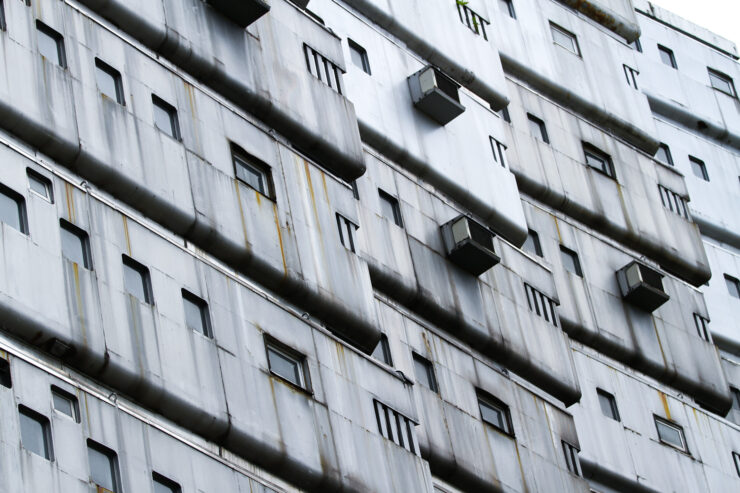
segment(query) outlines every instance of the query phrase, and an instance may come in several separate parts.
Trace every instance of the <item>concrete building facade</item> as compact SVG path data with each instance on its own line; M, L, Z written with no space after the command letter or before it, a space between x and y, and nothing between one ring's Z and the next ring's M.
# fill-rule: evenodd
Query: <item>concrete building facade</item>
M644 0L311 0L1 0L0 10L0 289L0 493L419 492L726 492L740 490L740 119L738 52L733 44Z

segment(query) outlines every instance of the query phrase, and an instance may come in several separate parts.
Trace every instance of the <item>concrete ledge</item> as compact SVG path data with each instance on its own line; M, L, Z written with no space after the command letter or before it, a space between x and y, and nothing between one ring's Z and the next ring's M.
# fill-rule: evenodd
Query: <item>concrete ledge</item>
M738 232L729 230L692 212L692 218L699 227L702 234L715 240L731 246L740 250L740 233Z
M584 477L610 487L616 491L626 493L660 493L660 491L640 482L635 478L628 477L612 470L587 458L580 457L580 461Z
M638 25L613 11L593 1L585 0L558 0L561 2L575 9L601 25L621 36L628 42L632 42L639 38L641 31Z
M262 16L268 13L270 9L270 5L264 0L208 0L208 3L221 13L227 18L231 20L241 27L244 28Z

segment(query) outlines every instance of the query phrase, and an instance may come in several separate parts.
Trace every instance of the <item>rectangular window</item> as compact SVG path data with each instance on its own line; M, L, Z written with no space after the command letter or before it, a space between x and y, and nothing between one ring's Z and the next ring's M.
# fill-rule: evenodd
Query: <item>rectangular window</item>
M0 385L6 388L12 388L12 381L10 368L10 364L6 359L0 358Z
M55 386L51 386L52 401L54 410L67 416L76 422L80 423L79 405L76 397L73 395Z
M355 180L350 183L350 185L352 190L353 198L356 200L360 200L358 185L356 180Z
M63 68L67 67L63 36L53 29L37 20L36 22L37 30L38 51L43 58Z
M462 3L456 1L456 4L459 16L461 22L468 27L471 31L477 35L481 35L487 41L486 25L490 25L490 22L480 16L467 6L467 2Z
M736 452L732 452L732 455L737 475L740 476L740 454Z
M634 89L638 89L637 76L639 75L639 71L623 63L623 69L626 80L628 84Z
M674 165L671 152L669 146L664 143L660 143L659 148L655 156L657 160L665 164L672 166Z
M583 277L583 273L577 253L575 251L571 250L564 246L560 245L561 256L563 265L567 271L572 273L580 277Z
M5 31L7 30L7 28L4 9L4 4L3 0L0 0L0 30Z
M724 273L724 276L728 291L730 295L736 298L740 298L740 280L734 277Z
M564 48L578 56L582 56L580 50L576 35L565 29L551 22L550 23L550 27L552 36L554 43Z
M304 43L304 54L307 68L311 74L339 94L343 94L342 81L342 70L327 58L319 53Z
M514 435L509 407L500 400L485 392L478 390L478 403L482 421L491 425L502 432L512 436Z
M88 456L90 471L90 478L93 483L98 486L113 493L118 493L120 490L120 479L118 470L117 457L116 453L109 449L89 439L87 441Z
M88 270L92 270L92 266L91 255L89 245L89 239L87 233L83 230L60 218L60 225L62 254L66 259Z
M181 489L179 485L175 482L155 472L152 473L153 489L153 493L181 493Z
M393 366L391 354L389 345L388 340L385 334L381 334L380 340L376 346L371 356L377 360L381 361L390 366Z
M266 348L269 368L270 372L294 385L309 391L310 387L305 356L276 341L266 339Z
M688 453L688 450L683 430L681 426L654 415L654 418L658 434L659 440L663 443Z
M493 137L489 135L489 139L493 155L494 161L495 162L505 168L507 168L506 156L505 152L507 148L505 145L498 141Z
M529 229L528 231L528 235L522 247L523 250L531 254L541 257L543 257L543 254L539 238L538 233L533 230Z
M507 15L516 20L516 15L513 3L513 0L498 0L499 6L502 11Z
M357 43L350 39L348 39L348 43L350 51L350 56L352 61L356 66L360 68L369 75L371 75L369 60L366 50L361 46Z
M601 409L603 414L608 417L616 421L620 421L620 417L617 406L616 400L614 395L601 389L597 389L597 393Z
M546 143L550 142L544 121L537 117L533 115L528 113L527 116L529 123L530 131L532 135Z
M393 409L383 404L378 401L374 401L374 405L379 432L382 436L418 456L421 454L415 432L416 423Z
M694 175L706 181L710 181L705 163L701 160L693 156L689 156L689 159L692 171Z
M662 45L658 45L658 49L661 61L665 64L677 70L677 65L676 60L674 54L672 50Z
M576 447L568 443L569 442L562 441L562 446L565 457L567 467L569 471L577 476L582 476L582 472L578 455L579 451Z
M403 223L399 203L397 199L384 191L379 189L380 204L381 214L399 227L403 228Z
M543 318L548 322L558 327L558 325L555 302L538 290L526 283L524 283L525 291L530 311L534 312L538 316Z
M413 355L414 370L417 382L433 391L438 393L439 390L432 362L413 352Z
M41 197L50 203L54 203L53 194L53 189L51 181L41 174L27 167L27 176L29 183L29 188L31 192Z
M207 303L202 299L183 289L181 290L184 308L186 326L190 329L202 334L207 337L212 338L212 332L210 322L209 312Z
M708 328L709 319L706 318L696 313L693 314L693 315L697 332L700 338L706 341L710 341L710 338Z
M22 446L27 450L48 460L53 460L53 455L49 420L42 415L20 404L18 408L19 412L21 437Z
M584 143L583 146L586 163L591 167L612 178L615 178L614 168L610 156L597 148L588 144Z
M686 199L677 193L661 185L658 185L660 197L664 207L688 220L689 218L688 207Z
M628 45L634 50L638 52L642 53L643 51L639 37L632 42Z
M358 228L359 227L343 216L337 213L336 218L340 241L343 246L355 254L356 251L354 235Z
M124 288L127 293L137 298L141 301L148 304L154 304L148 268L136 261L125 255L122 255L124 279Z
M737 389L733 387L729 387L732 395L732 407L731 409L740 411L740 390Z
M718 71L708 68L708 72L711 85L713 88L730 96L734 98L737 96L732 78Z
M236 178L243 183L269 198L274 200L273 188L269 166L254 156L243 150L234 144L232 144L232 156Z
M101 60L97 58L95 59L96 71L96 78L99 91L105 96L113 100L122 105L126 104L125 103L122 81L120 73L115 69Z
M0 221L13 228L25 234L28 234L28 229L26 219L25 201L22 195L5 186L0 183Z
M161 131L165 133L174 139L180 141L181 139L178 117L176 108L155 95L152 95L154 124Z
M499 111L499 115L505 122L510 123L511 123L511 119L508 107L504 107Z

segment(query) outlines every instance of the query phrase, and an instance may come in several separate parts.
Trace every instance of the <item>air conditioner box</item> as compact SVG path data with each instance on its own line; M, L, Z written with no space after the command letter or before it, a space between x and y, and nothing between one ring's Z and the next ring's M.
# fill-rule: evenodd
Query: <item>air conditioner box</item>
M476 276L480 275L501 261L500 257L495 253L493 242L494 234L485 227L467 216L461 215L441 227L448 258L454 263L463 269Z
M620 290L623 297L626 301L648 312L652 312L670 299L669 295L665 293L662 282L663 275L654 269L638 261L633 261L617 272L617 278Z
M207 2L223 15L243 28L245 28L265 14L270 10L270 4L265 0L207 0Z
M458 93L459 85L432 66L427 66L409 77L408 82L413 103L415 107L440 124L445 125L465 111L465 107L460 104Z

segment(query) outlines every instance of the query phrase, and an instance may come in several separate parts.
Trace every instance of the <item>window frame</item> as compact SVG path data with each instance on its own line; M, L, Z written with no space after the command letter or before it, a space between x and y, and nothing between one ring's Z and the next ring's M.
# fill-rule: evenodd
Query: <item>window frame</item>
M152 92L153 119L154 127L179 142L182 142L182 135L181 135L177 108ZM164 129L160 128L157 122L156 114L157 108L158 108L168 115L170 123L170 132L168 132Z
M690 155L688 157L693 175L708 182L710 181L706 165L704 161L694 156Z
M672 166L674 166L674 162L670 148L667 144L661 142L659 145L659 149L656 153L655 158L658 162ZM658 158L658 153L662 150L666 158L666 162Z
M611 156L598 148L588 143L583 142L583 151L586 165L600 173L616 181L616 177L615 168ZM601 165L597 166L590 162L589 163L589 158L595 159L601 163Z
M393 360L387 336L385 334L381 334L380 339L378 343L371 354L371 357L391 367L393 366ZM376 355L376 351L380 350L380 355Z
M412 352L412 360L414 367L414 371L415 381L435 393L439 394L440 392L439 386L433 362L415 352ZM419 370L423 371L424 376L426 377L426 381L420 380Z
M499 9L508 15L511 19L517 19L515 9L513 4L513 0L498 0L499 5Z
M21 194L1 183L0 184L0 193L12 201L15 202L18 214L18 223L19 227L17 228L10 224L5 222L0 219L1 222L27 236L30 236L26 206L25 197Z
M347 38L348 44L350 51L350 59L354 65L361 69L362 71L368 75L372 75L368 56L367 51L364 47L350 38ZM357 53L360 60L360 64L356 63L353 53Z
M10 363L7 359L0 357L0 386L10 389L12 389L12 375L11 370Z
M113 493L119 493L122 491L121 480L121 475L119 467L117 453L113 450L89 438L88 438L86 442L88 457L89 480L98 487ZM93 450L107 458L110 469L113 489L108 490L106 487L97 483L93 477L93 473L90 458L90 450Z
M678 69L675 55L672 49L669 48L660 44L657 44L657 47L659 54L660 59L663 64L677 70ZM666 55L668 58L668 62L664 59L663 55Z
M182 287L181 293L183 304L185 327L210 339L213 339L213 331L208 303L202 298L183 288ZM189 325L188 318L188 312L185 303L189 303L195 306L198 310L200 317L202 330L199 330Z
M336 218L340 243L347 249L356 254L356 246L355 233L359 230L359 226L338 212L335 214ZM345 232L346 234L349 245L345 244Z
M27 167L26 172L29 185L29 191L39 197L50 203L54 204L54 198L53 185L51 180L42 174L35 170ZM42 184L46 193L43 194L33 188L32 181Z
M489 136L489 140L491 147L494 160L497 164L500 164L503 168L508 169L508 163L506 157L506 152L507 146L502 143L496 139L492 136Z
M379 188L378 190L379 198L382 204L384 200L390 206L393 217L388 217L384 212L382 205L381 206L381 215L390 221L391 221L397 226L403 229L404 225L403 219L400 208L400 203L398 199L394 196L383 190Z
M728 292L730 296L735 298L740 299L740 279L734 277L726 273L723 274ZM734 292L732 291L734 287Z
M629 86L636 90L640 90L637 81L637 77L640 72L636 69L626 64L623 64L623 71L627 82Z
M737 99L737 92L732 77L729 76L717 70L707 67L709 77L710 81L710 87L731 97ZM715 85L715 79L718 79L725 83L729 86L729 92L722 88Z
M579 257L577 252L561 244L560 243L561 260L566 271L576 275L582 278L584 277L582 266L581 266ZM570 269L568 265L565 261L566 258L571 259L573 266L573 270Z
M738 477L740 477L740 453L733 451L732 456Z
M536 231L532 229L528 229L527 237L522 245L522 249L526 252L537 256L541 258L544 258L540 240L539 235ZM528 249L528 245L530 242L534 251L533 252Z
M621 417L618 408L615 395L600 388L597 388L596 390L599 403L601 411L604 416L609 418L617 422L621 422ZM605 410L605 403L609 411L609 415Z
M533 137L537 138L545 143L550 144L549 134L548 134L545 122L540 118L530 113L527 113L527 116L530 128L530 132ZM535 134L533 125L535 125L537 130L537 135Z
M0 0L0 31L7 31L7 27L5 11L4 0Z
M688 445L683 427L676 423L660 416L654 414L654 420L656 428L658 439L659 442L683 453L689 454L689 450ZM677 431L681 439L682 446L678 446L671 442L666 440L661 436L660 425L671 428L675 431Z
M87 270L94 270L88 234L85 230L62 218L59 219L60 231L63 230L76 237L80 240L80 245L82 252L83 264L81 265L65 255L64 244L63 238L61 240L61 256L74 264L79 265Z
M52 440L51 425L49 419L42 414L22 404L18 404L19 424L19 430L21 437L21 444L24 450L39 456L50 462L54 462L54 449ZM23 417L33 421L40 426L44 450L43 455L34 450L26 446L26 440L23 435L23 426L20 421Z
M107 98L113 100L122 106L126 106L122 77L120 71L104 61L97 57L95 58L96 78L96 84L99 92ZM113 79L116 94L114 99L108 94L102 91L98 79L98 71L102 71Z
M481 421L508 436L514 438L515 432L511 415L510 407L500 399L481 389L476 389L476 394ZM483 407L499 412L502 417L503 427L489 420L484 417Z
M271 375L273 375L293 387L308 393L312 394L311 380L306 355L279 341L273 337L265 334L264 339L268 370ZM270 354L271 351L280 357L293 363L298 370L298 383L294 382L287 376L281 374L274 370Z
M162 486L169 489L173 493L182 493L182 488L178 483L155 471L152 471L152 484L158 483Z
M122 254L122 263L124 267L128 267L135 271L140 275L145 299L140 299L136 294L129 292L126 285L125 270L123 271L124 275L123 283L125 293L138 299L142 302L150 305L154 305L153 289L151 283L150 273L147 266L124 254Z
M50 389L52 396L52 409L56 412L61 414L72 420L76 423L80 423L80 416L79 403L77 397L69 392L54 385L52 385ZM70 402L72 415L68 414L56 406L55 395Z
M271 167L266 163L252 154L246 151L236 144L231 143L231 151L232 161L235 177L239 182L254 190L272 201L276 201ZM262 187L256 187L240 174L240 168L259 176L262 184Z
M579 477L583 477L582 469L580 463L579 455L580 450L575 446L564 440L561 440L561 443L568 471L575 475Z
M57 56L57 60L52 62L65 70L68 66L67 63L64 39L63 35L46 24L37 19L36 21L37 39L37 50L40 56L48 60L46 56L42 54L39 48L38 34L41 33L53 40L56 46Z
M551 21L549 21L552 42L558 46L579 57L582 57L582 53L580 47L576 34ZM571 46L567 46L559 42L556 33L557 33L571 40Z

